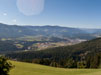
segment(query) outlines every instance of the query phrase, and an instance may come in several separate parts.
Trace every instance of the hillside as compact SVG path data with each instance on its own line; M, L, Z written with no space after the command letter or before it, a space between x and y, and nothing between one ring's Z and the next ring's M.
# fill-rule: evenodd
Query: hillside
M11 57L9 58L15 59L21 61L23 61L35 63L46 65L57 67L72 68L99 68L99 67L101 64L101 38L97 38L99 39L93 39L95 40L88 41L78 44L70 46L59 47L47 49L43 51L35 51L25 52L21 52L8 54L5 56Z
M12 64L15 65L15 68L12 69L10 73L10 75L100 75L101 73L101 69L68 69L56 68L45 66L35 64L25 63L12 61Z
M56 26L24 26L10 25L0 23L0 38L17 38L31 36L35 36L33 37L38 36L42 36L47 37L52 36L66 38L72 38L87 39L91 39L96 37L95 34L89 33L89 31L77 28L64 27ZM97 31L92 32L94 31L91 32L95 33Z

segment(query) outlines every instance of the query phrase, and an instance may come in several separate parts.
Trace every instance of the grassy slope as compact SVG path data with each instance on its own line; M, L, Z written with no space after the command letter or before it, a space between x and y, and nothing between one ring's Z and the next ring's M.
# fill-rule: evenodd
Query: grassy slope
M15 65L15 68L11 70L10 75L100 75L101 73L101 69L66 69L56 68L45 66L33 64L19 62L11 61L12 64Z

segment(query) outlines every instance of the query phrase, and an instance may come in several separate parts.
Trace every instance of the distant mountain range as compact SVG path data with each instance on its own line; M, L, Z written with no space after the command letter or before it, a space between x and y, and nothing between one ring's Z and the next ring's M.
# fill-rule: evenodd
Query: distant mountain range
M49 25L45 26L24 26L10 25L0 23L0 38L16 38L20 37L33 36L37 36L52 37L50 36L55 37L69 38L73 38L86 39L90 39L95 38L101 35L101 29L87 29L73 28L66 27L54 26L47 26Z

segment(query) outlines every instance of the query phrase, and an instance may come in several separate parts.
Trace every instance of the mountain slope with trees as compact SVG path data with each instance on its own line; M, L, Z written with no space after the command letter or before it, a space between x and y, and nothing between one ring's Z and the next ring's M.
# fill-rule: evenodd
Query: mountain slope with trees
M44 26L24 26L10 25L0 23L0 38L16 38L30 36L49 36L47 37L52 36L59 37L74 38L87 39L91 39L96 37L96 35L95 37L93 33L93 36L90 32L89 34L89 31L77 28L64 27L56 26L48 26L50 25Z
M9 54L5 55L13 59L15 59L19 61L23 61L28 62L41 64L51 66L57 67L72 68L99 68L101 64L101 38L97 38L99 39L93 39L95 40L88 41L78 44L70 46L68 46L53 48L47 49L43 51L35 51L25 52L21 52Z

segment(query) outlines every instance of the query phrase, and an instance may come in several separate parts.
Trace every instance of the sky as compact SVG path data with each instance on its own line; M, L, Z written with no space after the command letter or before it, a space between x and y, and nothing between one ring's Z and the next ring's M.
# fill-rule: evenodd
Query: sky
M67 27L85 28L101 28L101 0L0 0L0 23L3 23L13 25L17 24L18 25L34 25L32 26L41 25L39 26L48 25L57 25Z

